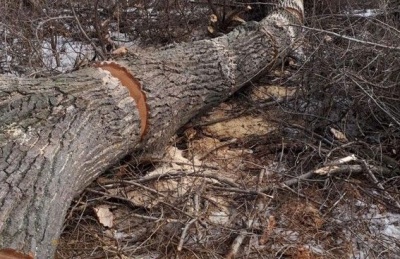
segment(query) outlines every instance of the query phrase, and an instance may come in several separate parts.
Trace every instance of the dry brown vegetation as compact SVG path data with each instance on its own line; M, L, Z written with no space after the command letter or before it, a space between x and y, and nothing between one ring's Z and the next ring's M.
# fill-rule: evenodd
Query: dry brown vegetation
M164 157L142 161L136 156L127 157L86 189L73 203L66 219L63 235L58 244L57 258L335 258L399 258L400 250L400 149L400 45L400 24L396 4L376 7L376 1L315 1L306 2L307 9L303 45L305 58L292 57L258 82L254 82L218 107L187 125L172 139ZM72 41L87 41L84 31L102 55L109 56L112 49L124 43L111 39L116 46L108 46L105 29L126 32L130 41L137 41L144 46L158 46L168 43L207 37L208 16L213 12L207 1L131 1L109 6L108 2L98 1L99 16L93 16L93 2L76 1L72 3L83 30L79 27L68 3L63 1L7 1L0 7L2 32L8 47L2 49L14 58L3 67L2 72L29 74L44 70L40 48L43 40L53 42L60 34ZM225 2L237 8L250 4L253 11L244 14L244 19L258 19L268 12L267 0L252 5L251 1L212 1L218 12L223 12ZM349 10L380 7L382 12L369 18L344 12ZM69 15L71 19L49 19L62 14ZM54 55L63 50L53 48Z

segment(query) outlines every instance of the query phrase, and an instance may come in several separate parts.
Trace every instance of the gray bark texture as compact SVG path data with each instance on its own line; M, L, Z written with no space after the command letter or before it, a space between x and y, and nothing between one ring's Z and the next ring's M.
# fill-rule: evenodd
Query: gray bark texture
M86 68L69 74L37 79L0 76L0 248L10 248L34 254L35 258L53 258L66 212L72 199L111 165L129 153L148 153L161 148L179 128L196 115L221 102L254 78L267 72L284 57L289 54L300 29L292 24L301 25L301 20L293 8L303 13L303 0L285 0L278 9L259 23L251 22L219 38L169 46L159 50L144 50L140 53L130 54L117 62L128 68L140 82L146 95L149 109L149 129L144 139L140 139L140 121L135 102L118 80L98 68Z

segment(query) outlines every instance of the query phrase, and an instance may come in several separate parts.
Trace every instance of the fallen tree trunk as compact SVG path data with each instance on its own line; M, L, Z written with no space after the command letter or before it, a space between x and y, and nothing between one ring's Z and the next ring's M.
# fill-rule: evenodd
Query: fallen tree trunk
M285 0L282 5L260 23L251 22L222 37L185 44L175 45L159 50L130 54L116 64L104 63L72 73L49 78L32 79L0 77L0 246L34 254L36 258L49 258L53 256L66 212L72 199L108 167L130 152L153 153L160 149L178 129L194 116L223 101L248 82L268 71L290 52L299 29L288 24L301 24L303 17L303 0Z

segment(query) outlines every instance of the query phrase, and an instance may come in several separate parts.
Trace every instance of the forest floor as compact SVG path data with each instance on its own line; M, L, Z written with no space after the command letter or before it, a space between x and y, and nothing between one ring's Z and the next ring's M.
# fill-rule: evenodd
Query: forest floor
M388 176L391 170L375 166L359 156L350 147L359 147L360 143L346 139L346 133L332 127L327 130L331 133L324 136L311 131L303 121L288 113L286 107L298 97L301 87L289 81L295 72L288 70L275 72L274 85L270 80L248 87L208 113L191 121L171 140L171 145L166 148L164 157L147 161L138 161L128 157L118 165L100 177L75 200L68 214L63 234L58 245L57 258L266 258L400 258L400 218L399 193L392 191L380 180L384 174L386 179L399 176Z

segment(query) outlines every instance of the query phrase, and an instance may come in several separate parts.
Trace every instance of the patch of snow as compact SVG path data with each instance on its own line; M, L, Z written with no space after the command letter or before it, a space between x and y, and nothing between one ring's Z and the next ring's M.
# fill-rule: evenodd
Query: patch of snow
M340 211L340 220L336 218L336 222L341 225L352 224L353 227L349 229L344 229L343 232L347 240L351 240L352 244L352 257L355 258L362 259L371 258L378 255L383 256L390 256L390 258L400 258L395 256L400 255L400 214L383 211L381 211L377 205L371 204L366 204L361 201L357 201L355 205L360 209L358 213L344 208Z
M81 60L86 56L93 57L93 52L92 47L88 44L84 44L81 42L71 41L61 36L57 36L56 40L57 44L53 50L50 41L44 41L42 44L42 49L43 61L45 65L48 69L56 70L60 72L65 72L73 68L77 60ZM59 64L57 64L57 60L56 58L57 54L59 59Z
M355 206L360 207L365 207L368 205L366 203L360 200L357 200L355 204Z
M384 234L387 236L392 237L398 239L400 239L400 230L399 226L389 225L387 225L382 232Z
M382 10L380 9L366 9L364 10L356 10L346 11L345 14L350 16L357 17L375 17L380 14L382 14Z
M124 12L129 13L134 12L138 9L136 7L132 7L125 10L127 11Z
M132 41L128 34L127 33L123 33L116 31L115 32L111 31L109 33L112 40L116 42L121 42L125 43L122 45L128 47L131 45L135 45L137 43L132 42Z

